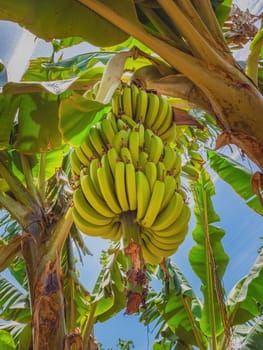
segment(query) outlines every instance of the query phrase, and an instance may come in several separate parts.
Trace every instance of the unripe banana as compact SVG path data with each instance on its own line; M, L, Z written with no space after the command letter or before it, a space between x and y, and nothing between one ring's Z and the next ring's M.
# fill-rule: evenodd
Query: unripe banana
M162 124L159 128L158 130L158 134L160 135L166 132L170 127L173 121L173 111L172 107L168 102L168 108L167 113L164 119Z
M153 190L154 183L156 182L157 178L157 167L155 163L153 162L146 162L143 170L144 170L145 173L149 182L151 191Z
M112 241L118 241L121 239L122 235L122 230L121 225L119 221L115 222L114 222L110 225L108 225L107 229L101 236L102 238L111 240Z
M145 170L145 166L146 164L149 160L149 154L143 151L140 151L139 155L138 168L142 170Z
M126 186L125 167L125 163L120 161L116 163L114 178L115 178L115 191L118 201L119 205L121 208L123 212L128 211L129 209L129 205L127 196L126 191Z
M176 246L176 248L172 247L165 249L161 248L161 246L159 245L155 245L156 241L153 241L155 240L149 238L148 235L144 234L142 234L141 238L145 245L152 254L154 254L154 256L158 256L162 258L165 257L172 256L177 248Z
M144 240L141 239L140 242L141 249L142 253L142 255L146 263L151 264L153 265L158 264L162 261L162 257L159 256L154 254L154 253L150 251L147 245Z
M107 169L106 167L101 167L97 169L97 174L100 190L104 199L108 206L115 214L119 214L121 213L121 209L117 201L114 191L112 187L112 181L109 179L112 179L111 175Z
M173 235L164 237L164 236L157 234L159 233L154 232L154 238L156 242L160 247L165 244L170 244L176 251L185 238L188 231L188 225L185 225L180 231Z
M86 165L84 166L86 167L90 165L90 160L89 160L81 149L80 147L76 148L75 147L76 156L77 156L79 160L82 165Z
M87 158L91 160L92 159L98 156L98 154L92 144L90 140L88 134L87 136L81 145L80 148Z
M129 86L125 85L122 91L122 109L125 114L131 117L133 116L133 112L132 99L131 89Z
M100 164L101 162L102 167L105 167L106 169L106 171L109 175L109 180L112 187L114 186L115 179L113 177L114 173L111 170L110 161L109 163L108 153L102 156L101 160Z
M97 174L98 167L101 166L100 161L98 158L94 158L91 162L89 168L89 173L92 183L93 181L94 188L98 195L101 196Z
M106 119L110 121L115 134L118 132L117 122L116 115L114 113L110 112L109 112L106 117Z
M128 201L130 210L136 210L137 206L137 196L136 181L136 177L135 168L133 164L134 163L126 163L125 167L125 171L126 187Z
M120 100L120 91L118 90L116 90L113 96L111 101L112 109L112 113L116 116L117 116L121 113Z
M130 129L128 125L124 121L120 116L118 119L117 117L117 126L119 131L122 130L126 130Z
M172 250L172 255L178 249L179 243L178 245L179 239L178 241L177 237L170 237L166 238L162 237L161 238L155 235L154 231L150 229L145 229L147 228L143 229L141 233L141 237L143 238L147 235L147 239L151 240L151 241L155 246L167 251L168 250Z
M151 197L151 192L149 183L146 176L143 172L139 170L139 171L136 172L136 184L137 204L137 212L136 219L139 223L144 216L148 207L149 202Z
M140 146L139 131L135 128L131 130L129 137L129 147L132 158L134 164L137 164L138 160L139 160Z
M165 120L168 110L168 105L169 105L167 101L164 97L159 97L159 106L158 115L154 123L153 122L152 130L158 132L159 134L159 128L161 127Z
M161 230L165 229L170 226L173 222L177 220L177 219L181 214L182 210L184 206L184 201L182 197L179 193L175 192L174 191L173 195L168 204L158 215L152 226L153 231L154 230Z
M157 178L158 180L162 180L163 181L166 176L167 172L165 167L163 163L163 161L162 163L161 161L157 163Z
M131 118L133 117L129 117L131 116L125 114L121 114L121 119L131 128L135 127L137 125L136 121Z
M88 202L83 194L82 190L79 188L74 191L73 196L74 206L81 217L91 224L100 226L109 224L112 222L113 218L106 217L98 213Z
M165 191L163 201L161 205L160 211L161 211L167 206L171 199L176 189L177 191L177 185L176 181L174 177L169 175L167 175L164 177Z
M108 150L107 155L108 158L111 171L112 175L113 174L115 173L115 169L117 161L119 161L121 160L119 155L115 147L113 147Z
M190 207L189 209L188 205L184 204L183 208L179 217L168 227L162 230L158 230L154 229L156 235L158 236L167 237L175 235L183 230L188 224L189 219L191 214Z
M164 133L160 133L159 135L163 141L163 142L168 144L174 142L175 142L177 135L177 127L175 123L173 122L170 126Z
M81 188L86 199L95 210L100 214L104 216L112 218L116 216L116 214L109 208L108 207L105 201L99 196L94 187L94 184L91 179L89 174L84 175L81 171L80 178Z
M138 87L134 84L131 85L131 90L132 106L133 113L132 116L135 120L136 118L137 101L138 98L139 92L139 91Z
M90 236L104 236L102 235L106 233L104 232L108 232L110 225L100 225L100 226L92 224L86 221L79 213L74 206L72 212L74 222L79 230L84 233Z
M163 181L156 180L153 187L152 192L152 194L145 215L141 221L142 225L146 227L151 227L157 216L159 212L163 198L165 190L165 186Z
M94 149L96 150L97 154L101 156L104 152L105 153L106 148L102 139L98 128L96 127L91 127L88 135L91 143Z
M154 134L152 130L146 128L144 132L144 147L147 152L149 152L151 145L150 147L151 139Z
M101 132L103 135L104 142L107 147L108 147L113 144L114 137L115 135L115 131L110 120L106 118L103 118L101 121Z
M139 93L137 98L137 102L135 116L135 120L138 122L144 123L145 122L146 114L148 106L148 95L146 91L140 88Z
M182 167L183 175L189 179L192 180L197 180L199 177L200 173L198 169L197 169L192 165L188 163L186 164Z
M115 135L113 142L113 146L119 154L121 147L126 147L128 145L129 133L130 130L123 130L125 129L118 131Z
M78 157L77 156L75 150L73 149L70 154L70 158L71 168L74 174L75 175L79 176L80 175L81 165L81 164Z
M172 170L175 167L178 155L175 149L174 149L169 145L165 145L164 148L164 153L163 158L162 160L167 170L168 171Z
M151 128L158 116L159 104L159 98L156 94L152 93L148 93L148 106L146 115L145 119L145 123L146 127Z
M122 147L120 150L120 158L121 158L123 162L128 163L133 161L131 153L129 148L125 147Z
M162 155L164 146L162 140L159 136L153 134L151 139L150 142L150 147L149 152L150 158L153 162L158 163Z

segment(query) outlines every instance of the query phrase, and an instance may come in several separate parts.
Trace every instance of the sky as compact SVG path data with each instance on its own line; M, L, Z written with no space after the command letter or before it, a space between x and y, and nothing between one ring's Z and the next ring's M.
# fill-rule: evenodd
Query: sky
M214 200L215 209L221 218L220 225L226 232L223 242L225 250L230 257L230 261L224 277L224 287L227 293L242 276L247 273L256 258L258 248L262 245L263 229L263 222L262 218L246 206L233 191L230 187L219 179L215 178L216 193ZM0 58L7 66L9 80L18 82L31 57L46 56L50 55L50 45L36 38L29 32L23 31L15 24L0 22ZM104 346L105 350L111 347L115 350L119 337L125 340L134 340L136 350L145 350L151 349L150 343L153 337L152 328L148 329L138 322L138 316L126 316L122 310L115 318L105 323L98 324L95 329L95 336ZM107 248L108 244L105 240L86 237L85 241L94 255L86 257L84 267L79 267L85 285L91 290L101 268L98 263L101 250ZM194 288L196 294L202 297L199 280L193 273L189 265L188 258L188 251L194 244L190 233L173 258ZM87 44L81 44L77 48L64 51L64 56L68 57L90 51L95 51L96 49ZM244 9L250 6L256 10L263 9L263 1L241 0L238 4ZM192 218L190 227L194 228L194 218Z

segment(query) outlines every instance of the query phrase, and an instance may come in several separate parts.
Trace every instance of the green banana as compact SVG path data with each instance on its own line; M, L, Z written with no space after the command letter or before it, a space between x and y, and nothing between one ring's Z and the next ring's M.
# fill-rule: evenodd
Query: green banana
M99 129L96 127L92 127L91 129L90 127L89 133L88 135L91 143L94 149L96 150L97 154L101 156L104 152L105 153L106 148L102 139L100 133Z
M189 219L191 214L190 207L189 209L188 205L184 204L183 208L179 217L169 226L162 230L157 230L155 229L154 231L157 236L167 237L175 235L182 231L188 224Z
M100 226L92 224L86 221L79 213L74 206L72 212L74 222L79 230L85 234L92 236L101 236L107 232L111 226L109 225L100 225Z
M135 127L137 125L136 121L131 118L133 117L129 117L131 116L125 114L121 114L121 116L120 116L123 121L131 128Z
M98 195L101 196L100 187L99 189L99 184L97 176L97 171L99 166L101 166L100 160L98 158L94 158L91 162L89 168L89 174L94 186L94 188Z
M87 136L81 145L80 148L85 155L87 159L92 159L98 156L98 154L94 148L91 143L88 134Z
M200 171L195 167L189 163L187 163L182 167L183 175L186 177L191 180L196 180L198 179L200 175Z
M149 154L143 151L140 151L139 156L138 165L139 169L144 170L145 168L146 163L149 161Z
M129 148L127 147L122 147L120 150L120 158L121 158L123 162L128 163L133 161L131 153Z
M128 144L129 134L130 128L129 130L125 130L123 129L119 131L115 134L115 136L113 142L113 146L119 154L121 146L122 147L126 147Z
M156 180L153 186L152 193L145 215L141 221L142 225L146 227L151 227L157 216L159 212L163 198L165 190L165 186L163 181Z
M161 248L161 245L157 244L154 244L157 242L152 239L146 234L142 233L141 236L142 241L144 241L145 247L146 245L148 249L154 256L158 256L162 258L165 257L167 257L173 255L177 248L171 247L171 246L166 249Z
M143 172L139 170L139 171L136 172L136 185L137 205L137 211L136 218L137 222L140 222L141 220L145 215L151 196L151 192L149 183L146 176Z
M106 117L107 120L109 120L114 131L114 133L117 133L118 131L116 116L114 113L110 112L109 112Z
M168 105L169 105L167 101L163 96L159 97L159 106L158 115L152 126L152 130L158 132L159 134L159 129L162 125L165 120L166 114L167 116L168 109Z
M82 165L85 165L83 166L88 167L90 164L90 159L88 159L80 147L79 148L75 148L75 151L78 158Z
M100 190L104 199L108 206L115 214L119 214L121 213L121 209L119 205L114 191L112 187L112 181L110 180L112 177L106 167L101 167L97 169L97 174Z
M148 153L150 149L150 147L151 139L154 134L152 130L150 129L145 128L144 135L144 148Z
M130 133L129 138L129 147L132 158L134 164L137 164L138 160L139 160L140 146L139 131L135 128L133 128Z
M151 192L153 189L154 183L156 182L157 178L157 167L155 163L150 161L148 162L146 162L144 167L144 171L148 179L150 186Z
M133 112L132 116L135 120L136 118L134 117L136 117L137 101L139 93L139 89L138 88L135 84L131 84L131 91L132 107Z
M143 238L147 235L147 239L151 240L152 243L157 247L158 247L163 250L173 250L172 255L177 250L179 245L177 237L171 237L165 238L156 236L153 230L146 228L144 229L143 229L141 233L141 237Z
M153 251L152 253L143 239L140 240L140 245L142 253L143 258L146 263L154 265L158 264L162 261L162 257L154 254Z
M112 222L113 218L106 217L98 213L89 203L86 199L81 189L79 188L74 191L73 196L74 208L75 206L76 210L82 218L83 218L88 222L94 225L98 225L98 226L111 224L110 223Z
M161 161L157 163L157 179L160 180L164 181L165 176L166 178L167 173L166 169L163 163L163 161L162 163Z
M145 123L146 127L151 128L153 125L158 116L159 104L159 98L156 94L152 93L148 93L148 105L147 112L145 118Z
M174 149L169 145L165 145L164 148L164 154L162 160L167 170L168 171L172 170L175 166L177 159L178 156L176 150Z
M184 201L182 197L179 193L175 192L174 191L173 195L168 204L159 214L156 218L156 219L152 225L152 229L155 230L161 230L165 229L170 226L173 222L177 220L177 219L180 215L183 209L184 205Z
M115 169L117 161L120 161L121 159L115 147L113 147L108 150L107 155L110 167L112 174L116 173L115 172Z
M110 144L112 146L115 134L115 131L110 120L106 118L103 118L101 121L101 134L102 132L104 143L108 148Z
M125 166L125 172L126 188L128 201L130 210L136 210L137 206L137 200L136 181L136 177L135 168L133 164L134 163L126 163Z
M74 174L75 175L79 176L80 175L81 165L80 161L76 154L75 149L73 149L70 153L70 158L71 168Z
M177 191L177 185L176 181L174 177L170 175L166 175L164 178L165 190L163 201L161 204L161 206L160 211L161 211L167 206L171 199L175 191L176 189Z
M122 111L127 115L131 117L133 116L132 96L132 95L130 86L125 85L122 90Z
M95 189L93 182L91 179L89 174L84 175L81 171L80 178L81 188L85 197L92 207L100 214L104 216L109 217L111 218L116 216L116 214L109 208L104 200L101 196L99 196Z
M123 162L117 162L116 164L114 177L115 179L115 191L118 201L119 205L124 212L129 210L129 205L127 196L126 191L125 168L126 170L125 163Z
M165 143L169 144L170 143L175 142L177 134L177 127L175 123L173 122L170 126L164 133L160 133L159 135L164 142Z
M136 109L135 114L135 118L136 122L139 122L144 123L145 121L148 105L148 95L146 91L142 89L140 89L139 92L137 99Z
M168 103L167 113L166 114L164 119L163 120L162 124L159 128L158 131L158 135L160 135L167 131L170 127L173 121L173 111L172 106Z
M170 246L176 250L184 240L186 235L188 231L188 225L185 225L180 231L175 234L168 237L164 237L159 235L154 232L154 237L155 241L160 247L166 244L170 245L172 245Z
M161 138L158 136L154 134L153 134L151 139L150 142L150 147L149 152L150 158L153 162L158 163L163 153L163 150L164 146Z
M121 130L125 130L125 131L131 128L127 125L127 123L121 118L123 117L119 117L118 119L117 117L117 126L119 131Z
M115 116L118 116L119 115L121 111L120 104L120 91L118 90L116 90L111 100L112 112Z

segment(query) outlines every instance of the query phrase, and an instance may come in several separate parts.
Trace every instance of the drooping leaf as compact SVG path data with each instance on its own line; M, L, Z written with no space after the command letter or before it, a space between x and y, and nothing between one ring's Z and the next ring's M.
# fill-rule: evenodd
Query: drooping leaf
M120 263L120 261L113 250L108 256L104 254L103 258L104 262L103 263L104 265L97 280L92 293L94 297L94 303L96 303L96 307L95 316L98 321L103 322L110 318L125 307L126 303L126 297L124 291L124 284ZM118 254L122 254L120 251Z
M261 349L263 345L263 322L262 315L260 318L253 322L250 326L246 326L245 332L239 331L235 332L239 335L240 343L241 343L239 349L242 350L250 350Z
M214 195L214 186L207 172L203 169L197 182L192 184L195 206L194 210L196 218L196 226L193 232L193 238L196 243L191 249L189 253L189 260L192 268L202 282L202 290L204 297L204 304L200 324L202 330L206 335L210 336L214 333L217 335L224 331L225 314L221 311L224 310L223 291L221 281L228 262L228 257L225 252L221 241L225 232L221 229L211 224L220 220L214 210L211 197Z
M15 343L13 338L7 331L1 330L0 331L0 347L1 349L10 350L15 350L16 348Z
M71 96L61 102L59 111L60 125L60 129L62 133L64 140L72 145L76 147L80 146L90 129L95 123L101 119L103 115L109 111L111 107L96 101L90 100L80 95L76 94L72 94Z
M260 306L263 305L262 285L263 281L263 251L262 248L255 262L249 272L247 276L243 277L232 289L229 294L227 299L227 303L230 308L230 317L233 324L240 324L252 319L257 316L261 313Z
M10 137L13 125L14 120L19 103L19 99L17 96L7 95L0 95L0 126L1 124L0 131L0 150L5 148L9 145Z
M14 137L14 148L23 153L32 154L45 152L51 149L56 149L61 147L61 136L58 127L58 116L57 97L48 93L36 93L29 95L21 95L20 98L17 127Z
M216 16L219 23L222 27L230 12L232 5L232 0L212 0L212 3L214 7Z
M48 41L54 38L66 38L75 36L80 37L96 46L111 46L121 42L127 39L127 34L79 2L74 0L48 0L44 2L38 2L34 3L30 0L26 0L22 2L18 0L6 1L8 0L0 0L0 19L12 21L19 23L39 37ZM105 0L101 2L108 6L118 13L122 17L126 17L135 24L137 21L134 2L130 0L119 2L113 2L110 0ZM32 21L32 18L37 18L37 21Z
M208 150L207 153L211 168L217 173L219 177L230 185L240 197L244 199L246 204L252 209L259 213L263 216L263 209L258 198L252 189L251 184L251 180L253 173L246 168L241 164L232 159L227 156L211 150Z

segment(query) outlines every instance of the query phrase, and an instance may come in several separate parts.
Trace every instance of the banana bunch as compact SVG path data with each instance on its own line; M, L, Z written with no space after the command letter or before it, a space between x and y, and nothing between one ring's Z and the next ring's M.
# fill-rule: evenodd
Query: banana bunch
M185 194L181 189L180 176L182 167L180 153L168 143L174 138L175 132L165 141L162 136L176 125L172 123L172 111L167 102L153 94L149 94L133 85L129 87L124 87L122 94L112 102L112 111L93 127L80 147L73 150L70 156L73 173L76 179L73 200L74 204L73 215L76 226L85 234L117 241L122 238L122 230L121 225L123 214L134 212L135 221L138 225L141 249L145 261L154 264L159 263L162 258L173 254L183 240L187 232L190 210L185 203ZM170 123L164 131L163 125L169 112L171 116ZM160 113L160 107L163 116L162 123L159 123L159 116L151 114Z
M112 100L112 112L116 115L126 114L137 122L143 124L147 128L152 130L155 134L159 135L164 143L170 143L175 141L177 132L177 128L174 120L172 107L165 98L152 92L148 93L143 89L138 88L135 84L131 84L130 86L126 85L122 88L121 93L116 93Z

